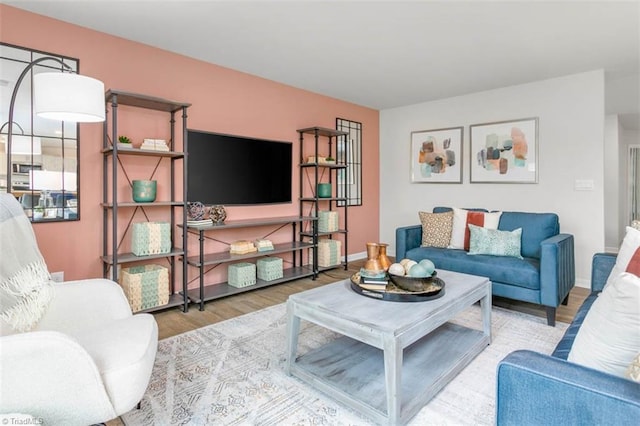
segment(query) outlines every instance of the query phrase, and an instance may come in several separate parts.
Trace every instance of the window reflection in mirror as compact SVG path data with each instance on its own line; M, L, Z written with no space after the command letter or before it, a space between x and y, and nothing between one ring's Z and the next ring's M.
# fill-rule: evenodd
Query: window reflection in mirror
M0 163L0 192L11 192L20 202L29 218L35 222L42 222L68 220L79 220L78 134L78 124L39 118L33 112L32 76L41 72L61 72L62 66L55 61L44 61L32 68L22 81L18 90L14 107L13 123L8 122L10 100L17 80L24 69L33 61L44 56L52 56L58 58L77 72L80 63L77 59L7 44L0 43ZM8 152L7 135L10 126L12 126L11 152Z

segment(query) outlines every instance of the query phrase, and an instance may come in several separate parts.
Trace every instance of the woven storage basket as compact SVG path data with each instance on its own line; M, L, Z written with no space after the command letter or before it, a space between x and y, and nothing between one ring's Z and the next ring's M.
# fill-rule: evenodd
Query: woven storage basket
M323 239L318 242L318 265L321 267L328 267L338 265L340 264L341 242L342 241L330 239Z
M139 256L169 253L171 250L171 233L170 224L165 222L142 222L133 224L132 239L132 251L134 255Z
M318 232L332 232L338 230L339 226L338 212L334 211L318 211Z
M239 288L250 286L256 284L256 265L251 263L245 262L238 263L229 265L228 270L228 285Z
M151 308L167 304L169 300L169 288L168 269L159 265L146 265L142 266L135 266L127 268L122 268L120 278L120 283L128 300L133 312Z
M276 257L265 257L257 260L257 277L262 280L267 281L283 278L283 262L282 258Z

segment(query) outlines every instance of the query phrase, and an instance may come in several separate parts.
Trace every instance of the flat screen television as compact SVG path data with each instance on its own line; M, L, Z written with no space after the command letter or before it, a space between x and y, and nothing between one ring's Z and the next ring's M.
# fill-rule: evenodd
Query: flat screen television
M187 202L199 201L206 205L257 205L287 203L292 202L292 143L215 133L188 129L187 151L188 155L187 172Z

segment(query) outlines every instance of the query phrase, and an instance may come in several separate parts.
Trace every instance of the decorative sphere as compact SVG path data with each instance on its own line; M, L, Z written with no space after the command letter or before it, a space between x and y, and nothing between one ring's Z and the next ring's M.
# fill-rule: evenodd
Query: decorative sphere
M410 270L413 266L417 264L417 262L412 260L410 260L404 265L405 269L405 274L407 274L408 275Z
M388 270L389 274L397 275L399 276L403 276L405 275L405 271L404 266L399 263L394 263L390 265Z
M403 259L399 262L402 266L406 268L406 266L407 262L411 261L410 259L406 258Z
M220 205L215 205L210 208L209 216L214 224L219 224L224 222L227 216L224 206Z
M433 262L431 260L427 259L424 259L419 262L419 265L423 266L427 272L428 275L432 275L435 270L435 266Z
M205 214L205 205L202 203L197 201L195 202L187 202L187 211L189 219L196 220L202 220Z
M415 264L410 268L409 272L409 276L419 278L424 278L428 276L427 270L421 265L419 264Z

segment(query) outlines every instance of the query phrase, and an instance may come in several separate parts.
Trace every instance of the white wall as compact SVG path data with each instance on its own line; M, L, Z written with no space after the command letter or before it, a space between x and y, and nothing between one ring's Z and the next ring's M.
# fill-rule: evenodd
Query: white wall
M604 210L605 246L606 251L615 252L619 246L620 242L621 204L620 192L619 188L624 187L624 174L619 166L620 152L621 151L619 121L617 115L607 115L605 119L604 158L604 206L606 206Z
M600 70L563 77L381 111L380 116L381 199L380 218L380 240L391 243L389 253L395 254L395 228L418 223L418 210L429 211L435 206L481 207L500 210L543 212L555 212L560 216L561 232L571 233L575 236L577 285L589 287L591 259L593 254L604 250L604 175L603 171L604 129L604 72ZM469 125L473 124L539 116L539 184L469 184ZM411 131L444 128L464 125L463 184L412 184L410 180L409 143ZM593 180L595 189L591 191L575 191L574 186L576 178Z

